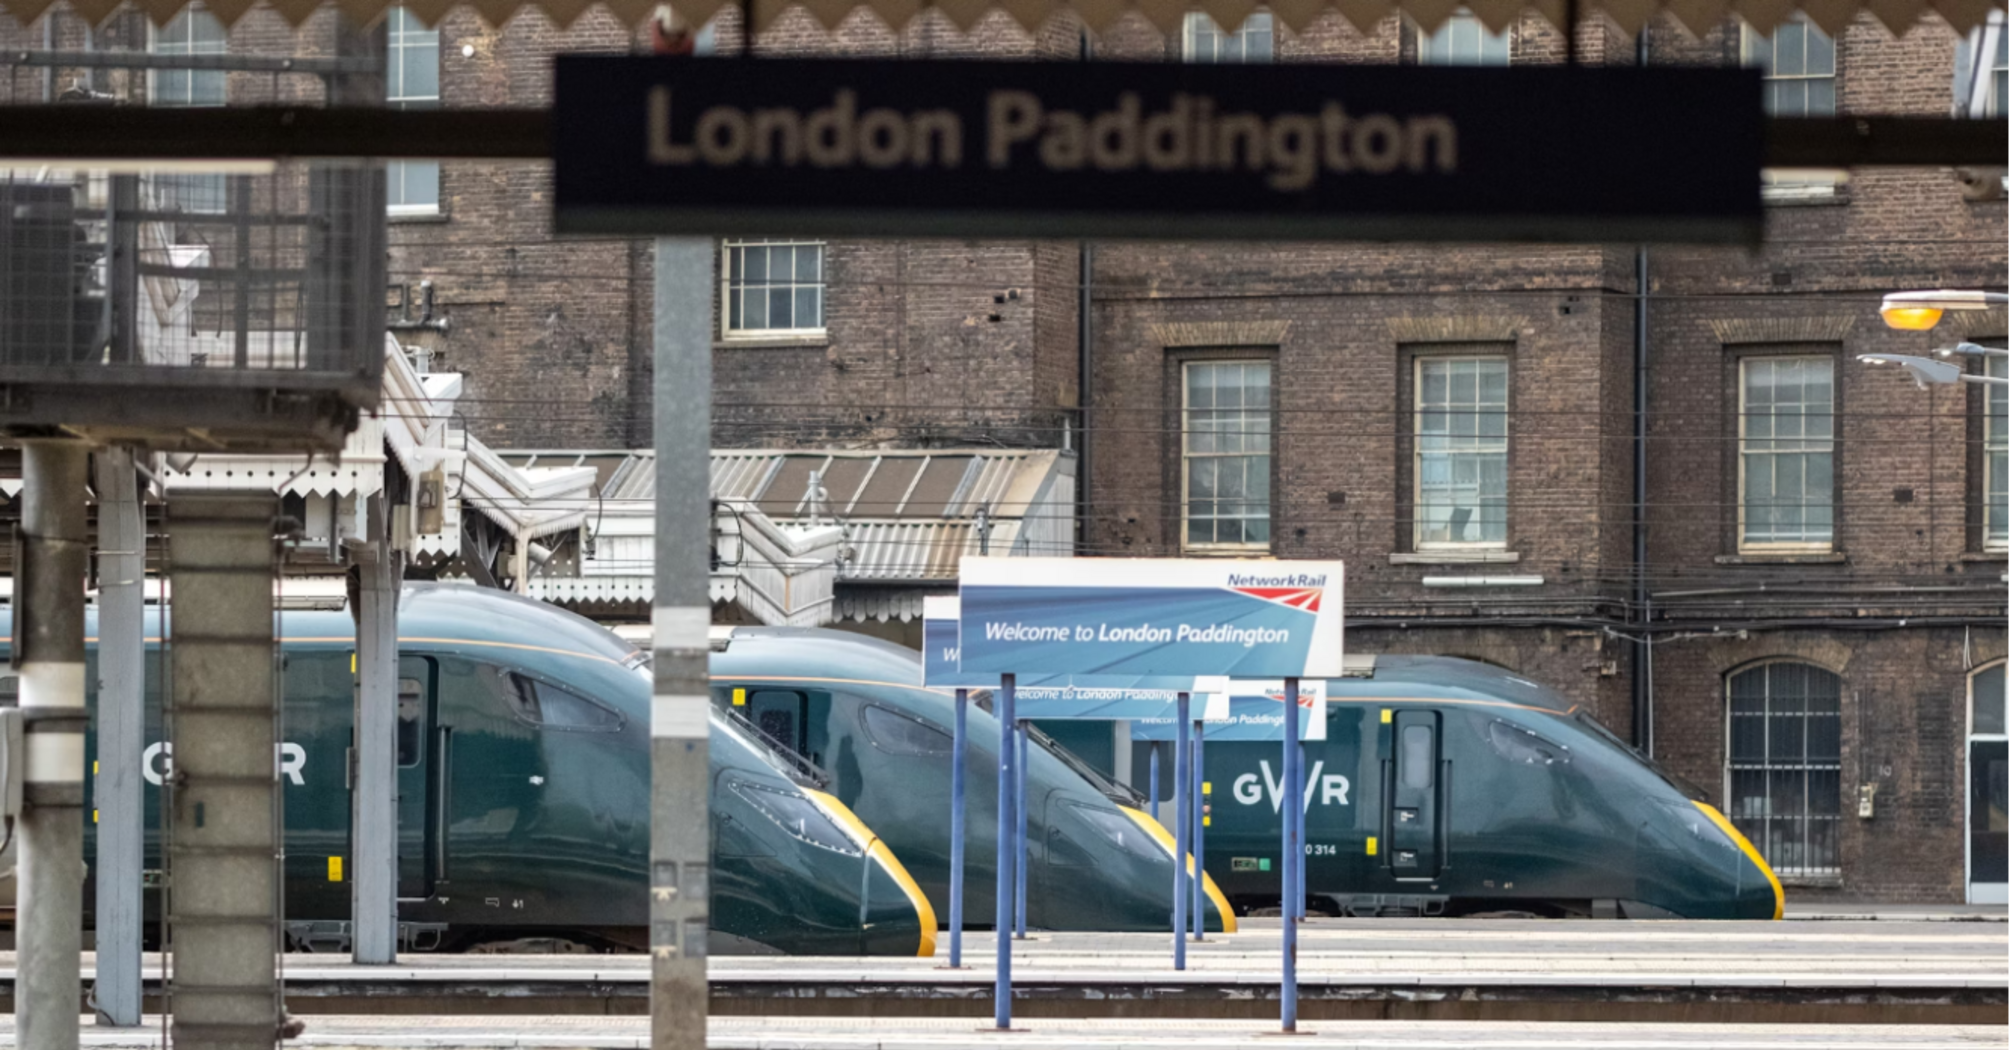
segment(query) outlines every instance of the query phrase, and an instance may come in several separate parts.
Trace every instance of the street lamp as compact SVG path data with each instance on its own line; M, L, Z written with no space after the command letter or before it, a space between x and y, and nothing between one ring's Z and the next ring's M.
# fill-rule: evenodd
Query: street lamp
M1935 327L1946 310L1983 310L2010 303L2010 295L1978 291L1948 290L1893 292L1884 297L1880 313L1888 327L1901 330L1925 331Z
M2006 380L1992 380L1988 377L1966 375L1957 365L1944 361L1908 355L1878 354L1862 354L1857 359L1868 364L1894 364L1903 367L1911 376L1920 389L1926 389L1929 384L1957 385L1964 379L2002 383Z

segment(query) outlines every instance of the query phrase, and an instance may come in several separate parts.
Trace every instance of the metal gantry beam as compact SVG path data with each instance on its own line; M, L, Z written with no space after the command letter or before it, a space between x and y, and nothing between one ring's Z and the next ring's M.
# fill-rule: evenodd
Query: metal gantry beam
M192 160L260 160L362 157L546 162L551 157L551 114L545 109L486 109L392 110L361 107L241 107L176 109L58 105L0 106L0 159L103 161ZM2010 127L2000 120L1900 116L1856 115L1840 117L1770 117L1765 120L1764 164L1776 167L1843 168L1873 166L2003 166L2010 149Z

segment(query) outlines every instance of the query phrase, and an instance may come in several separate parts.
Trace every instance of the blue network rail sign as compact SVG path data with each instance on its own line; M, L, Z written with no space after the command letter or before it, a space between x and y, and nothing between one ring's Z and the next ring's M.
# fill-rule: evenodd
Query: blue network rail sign
M1143 718L1172 719L1180 690L1198 696L1200 686L1193 677L1135 676L1022 675L1016 680L1017 715L1030 719L1125 720ZM997 688L1000 676L961 672L958 647L959 599L953 596L924 597L924 686L940 688Z
M553 136L556 229L562 233L906 237L910 236L1583 241L1757 242L1763 229L1760 178L1763 108L1758 69L1459 68L1386 65L1109 63L669 57L561 55L556 60Z
M1209 694L1200 710L1204 736L1207 741L1281 741L1283 734L1283 682L1233 681L1225 693ZM1301 682L1299 696L1299 739L1307 741L1325 741L1326 735L1325 681L1313 679ZM1131 719L1131 739L1138 741L1169 741L1177 739L1178 728L1172 713L1159 716Z
M961 561L959 672L985 674L1225 676L1242 678L1335 677L1342 675L1342 563L1335 562L1173 559L965 558Z

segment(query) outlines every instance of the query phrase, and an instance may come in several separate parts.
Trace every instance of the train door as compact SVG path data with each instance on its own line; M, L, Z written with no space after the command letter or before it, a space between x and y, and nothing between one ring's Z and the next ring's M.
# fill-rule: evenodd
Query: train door
M444 866L442 809L445 799L445 731L438 726L436 691L436 669L431 659L406 655L399 660L397 743L399 854L398 897L409 899L432 897Z
M1425 710L1395 710L1393 715L1388 758L1384 762L1383 825L1387 846L1387 864L1397 880L1435 880L1444 864L1448 763L1443 760L1442 721L1438 712Z

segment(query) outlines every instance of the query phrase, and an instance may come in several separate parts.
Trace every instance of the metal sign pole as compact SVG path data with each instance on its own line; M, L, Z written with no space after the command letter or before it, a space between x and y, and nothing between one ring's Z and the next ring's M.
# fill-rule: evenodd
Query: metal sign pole
M1025 939L1027 924L1027 887L1029 880L1027 857L1028 806L1026 800L1026 785L1029 734L1025 722L1015 722L1016 765L1014 786L1016 819L1015 838L1015 939Z
M1297 1031L1297 939L1296 906L1292 903L1298 891L1295 876L1300 851L1298 822L1291 816L1297 811L1302 787L1298 770L1298 706L1299 678L1287 676L1284 687L1283 777L1282 868L1285 906L1280 909L1282 935L1282 973L1280 985L1280 1013L1282 1030L1289 1033Z
M1310 799L1302 793L1297 807L1292 813L1300 850L1294 856L1296 893L1294 897L1294 914L1297 921L1303 921L1307 916L1307 905L1305 832L1306 816ZM1297 745L1297 770L1300 777L1301 792L1308 791L1311 786L1303 784L1303 775L1306 768L1304 743L1300 740Z
M1208 822L1206 800L1200 788L1208 778L1208 771L1200 760L1200 738L1206 734L1206 722L1196 719L1194 723L1194 780L1191 787L1194 792L1194 907L1194 939L1201 942L1208 938L1208 868L1204 860L1207 848L1202 846L1208 833L1202 831Z
M1176 744L1174 781L1176 842L1174 872L1172 926L1175 970L1185 970L1186 907L1187 903L1186 864L1189 842L1189 802L1190 776L1188 770L1190 751L1188 738L1190 697L1188 692L1182 691L1177 694L1177 710L1176 717L1178 737Z
M952 765L952 787L950 881L949 890L950 968L962 968L962 959L966 818L966 792L965 785L966 765L968 689L958 688L956 692Z
M1016 684L1016 676L1009 673L1001 675L997 720L1000 731L997 786L998 802L995 920L996 959L994 1001L995 1028L1005 1030L1011 1027L1011 980L1012 940L1010 936L1016 872L1011 849L1011 831L1015 823L1014 760L1013 733Z
M651 726L651 845L650 850L651 1050L703 1050L707 1043L708 989L706 963L709 934L709 530L709 466L714 242L709 238L675 238L656 241L654 312L655 575L653 611L654 679Z
M1160 774L1159 743L1155 740L1149 744L1149 775L1148 773L1150 810L1154 821L1163 822L1160 804Z

